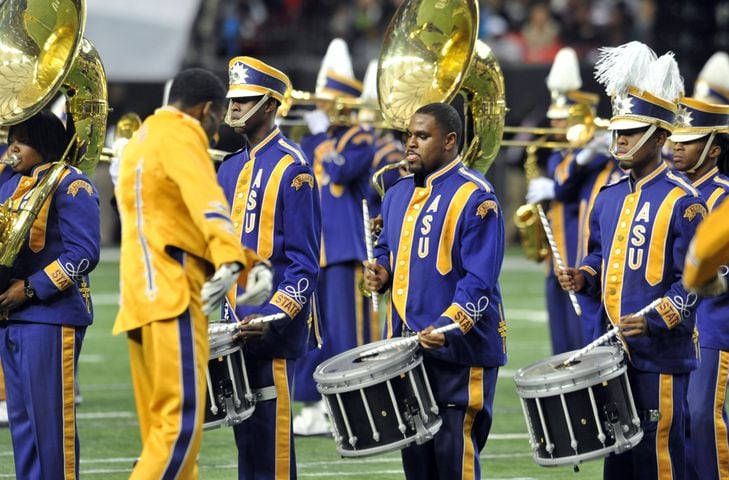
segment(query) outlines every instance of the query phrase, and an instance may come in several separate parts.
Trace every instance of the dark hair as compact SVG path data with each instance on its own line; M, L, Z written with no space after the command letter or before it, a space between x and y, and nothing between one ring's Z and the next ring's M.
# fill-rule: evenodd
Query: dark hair
M435 120L439 128L446 134L454 131L456 135L456 144L458 145L461 139L463 130L462 122L458 113L457 110L447 103L429 103L417 109L416 114L424 114L431 115Z
M169 103L180 103L181 108L187 108L210 101L217 107L221 107L225 104L226 89L222 81L210 71L200 68L191 68L182 71L175 76L172 82L169 94Z
M721 153L717 160L717 165L721 172L726 175L729 168L729 134L723 133L718 133L713 141L713 145L720 147Z
M60 160L63 154L66 150L70 141L71 136L64 126L61 120L49 110L42 110L23 122L10 127L8 138L25 144L33 148L41 155L45 162L52 162Z

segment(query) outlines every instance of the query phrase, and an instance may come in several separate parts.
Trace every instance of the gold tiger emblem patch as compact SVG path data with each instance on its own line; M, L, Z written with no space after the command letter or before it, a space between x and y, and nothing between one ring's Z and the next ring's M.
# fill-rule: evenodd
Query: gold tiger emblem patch
M488 212L493 210L498 217L498 208L496 202L492 200L488 200L481 203L477 208L476 214L484 220L488 214Z
M310 185L309 186L313 191L314 185L314 181L312 175L308 174L300 174L294 178L290 186L294 188L298 191L304 184Z
M687 208L684 212L683 217L688 219L688 221L692 221L699 214L703 219L707 214L707 210L703 205L699 204L693 204Z
M70 184L67 190L67 194L72 195L74 198L80 190L85 190L91 197L93 194L93 189L89 183L83 180L76 180Z

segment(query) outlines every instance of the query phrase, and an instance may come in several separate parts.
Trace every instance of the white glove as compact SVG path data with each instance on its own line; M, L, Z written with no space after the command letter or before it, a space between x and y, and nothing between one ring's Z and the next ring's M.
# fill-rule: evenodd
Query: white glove
M263 263L257 263L248 274L245 292L237 297L236 302L239 305L259 305L266 301L271 294L273 286L273 271L269 266Z
M236 262L222 264L210 279L204 283L201 290L202 310L205 315L209 315L219 307L228 292L237 281L241 268L240 264Z
M531 204L535 204L545 200L550 200L555 198L555 181L546 177L539 177L530 181L528 185L528 190L526 196L527 203Z
M304 118L308 126L309 130L312 135L315 135L326 132L329 127L330 123L327 114L321 110L318 109L304 113Z
M727 283L726 278L718 274L714 279L701 286L697 289L697 293L703 296L710 297L721 295L727 291Z
M610 132L600 132L577 153L575 160L577 164L583 166L588 164L596 155L601 154L608 155L612 140L612 136Z

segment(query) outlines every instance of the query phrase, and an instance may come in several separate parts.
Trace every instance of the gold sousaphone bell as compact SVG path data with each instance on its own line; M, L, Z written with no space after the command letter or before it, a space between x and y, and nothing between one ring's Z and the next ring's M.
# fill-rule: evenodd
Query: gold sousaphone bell
M86 15L86 0L4 0L0 6L0 125L6 126L18 124L33 116L47 105L60 90L66 96L68 113L73 119L77 133L61 161L55 163L27 196L21 209L16 210L11 203L4 204L2 209L4 213L0 219L0 269L3 273L1 281L7 281L5 273L9 272L20 249L33 223L46 200L56 189L68 164L67 157L72 157L73 165L91 175L98 161L105 137L107 109L107 89L105 72L98 54L92 44L83 37Z

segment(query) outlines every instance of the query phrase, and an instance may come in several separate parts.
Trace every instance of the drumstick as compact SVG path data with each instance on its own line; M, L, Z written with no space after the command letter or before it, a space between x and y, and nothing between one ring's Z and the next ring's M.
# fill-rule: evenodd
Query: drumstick
M419 339L418 335L413 335L413 336L400 339L381 346L370 349L360 353L359 356L361 358L378 354L404 347L414 343L418 343ZM455 323L435 329L427 334L436 334L443 333L459 328L459 324Z
M364 227L364 232L366 251L368 262L374 263L372 240L370 230L370 219L368 207L366 199L362 199L362 203ZM372 291L371 294L372 309L375 313L379 311L379 303L377 291Z
M222 323L209 325L208 330L208 334L226 333L230 333L237 330L240 322L234 323ZM286 317L286 314L282 313L274 314L255 318L249 321L248 324L253 324L266 323L282 319Z
M620 330L619 326L615 326L606 333L602 335L592 342L578 351L563 362L563 366L567 366L582 356L598 346L599 346L608 341L610 338L619 334ZM660 304L662 300L661 298L655 300L637 312L632 315L635 316L641 316L646 314Z
M540 216L541 222L549 243L552 252L553 258L559 272L564 269L564 264L555 241L551 227L544 211L540 204L537 204L538 211ZM574 291L568 291L570 301L577 316L581 316L581 309Z

